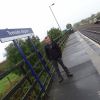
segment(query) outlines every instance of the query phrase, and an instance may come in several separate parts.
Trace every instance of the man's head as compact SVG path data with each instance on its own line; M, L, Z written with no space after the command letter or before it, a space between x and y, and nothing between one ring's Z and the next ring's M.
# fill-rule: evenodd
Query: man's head
M44 40L46 44L51 44L52 41L50 37L48 36L46 36Z

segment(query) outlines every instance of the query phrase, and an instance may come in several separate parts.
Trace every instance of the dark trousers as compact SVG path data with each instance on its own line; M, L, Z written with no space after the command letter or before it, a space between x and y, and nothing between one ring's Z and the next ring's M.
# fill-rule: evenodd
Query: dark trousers
M58 77L62 77L61 73L58 66L58 62L62 67L63 69L66 73L67 75L69 72L68 68L67 68L64 64L61 58L56 59L58 60L52 60L52 65L54 66L56 73L57 71Z

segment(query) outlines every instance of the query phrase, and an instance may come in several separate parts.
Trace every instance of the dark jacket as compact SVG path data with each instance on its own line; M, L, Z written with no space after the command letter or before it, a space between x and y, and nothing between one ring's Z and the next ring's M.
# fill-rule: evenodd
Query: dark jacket
M49 60L57 60L57 59L62 57L61 49L60 48L56 42L51 42L53 43L49 45L45 45L45 49L46 55Z

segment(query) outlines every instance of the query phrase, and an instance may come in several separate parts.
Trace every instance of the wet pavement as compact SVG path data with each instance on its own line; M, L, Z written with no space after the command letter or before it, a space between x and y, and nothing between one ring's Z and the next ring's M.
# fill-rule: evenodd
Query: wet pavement
M95 43L82 35L80 32L75 32L77 33L73 33L68 40L68 41L65 46L65 48L63 52L63 59L64 63L70 70L74 75L74 77L72 78L67 78L66 74L65 73L59 65L61 71L64 78L64 81L61 83L58 82L57 78L55 79L53 83L50 91L49 94L50 98L49 96L48 100L100 100L100 67L100 46Z

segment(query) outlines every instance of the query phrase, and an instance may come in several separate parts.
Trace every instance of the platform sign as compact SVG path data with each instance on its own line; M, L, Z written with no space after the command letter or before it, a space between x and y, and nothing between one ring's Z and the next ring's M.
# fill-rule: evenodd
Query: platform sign
M5 42L13 40L20 38L29 37L27 36L32 36L33 32L31 28L21 28L19 29L4 29L0 30L0 40L1 42Z

